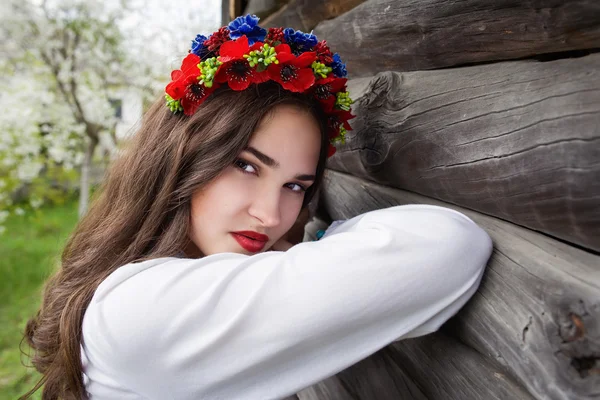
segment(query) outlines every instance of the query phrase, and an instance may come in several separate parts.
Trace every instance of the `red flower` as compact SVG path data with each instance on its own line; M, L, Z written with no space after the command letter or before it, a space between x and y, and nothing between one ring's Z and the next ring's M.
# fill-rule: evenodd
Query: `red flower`
M171 76L172 81L166 86L165 92L175 100L181 99L185 92L187 86L197 80L200 73L198 66L200 59L197 55L190 53L183 60L180 70L176 70L172 71Z
M316 54L313 52L306 52L297 57L291 53L290 47L286 44L281 44L275 48L279 64L271 64L267 70L269 78L279 83L285 89L294 92L303 92L312 86L315 80L314 74L311 65L316 59Z
M315 53L316 51L318 61L326 65L329 65L333 63L333 55L328 46L325 40L322 41L317 43L317 44L314 48Z
M259 73L249 65L248 61L242 55L248 54L250 50L247 37L244 35L234 41L228 41L222 44L218 60L223 63L219 68L215 76L215 81L222 83L227 83L231 89L238 91L245 90L251 83L260 83L265 81L265 75ZM262 43L258 42L253 45L252 49L259 48Z
M334 155L336 151L336 147L331 144L329 144L327 157L330 157Z
M235 60L241 58L243 59L243 55L249 53L249 46L247 37L244 35L236 40L231 40L226 42L222 44L218 60L224 63L230 61Z
M327 114L327 126L328 136L330 140L337 138L340 134L340 127L344 127L348 131L352 130L352 129L348 121L349 120L356 117L348 111L334 109Z
M329 77L317 80L312 90L314 95L320 102L326 112L330 112L334 108L336 100L336 92L344 91L347 80L346 78L337 78L331 74Z
M333 110L329 115L334 117L338 119L342 125L347 131L351 131L352 129L349 122L348 121L357 116L352 114L350 111L340 110Z
M211 52L217 53L220 47L226 42L230 40L229 33L229 29L224 26L217 31L212 34L208 39L203 42L203 45Z
M212 88L208 88L201 84L196 80L196 82L190 83L186 88L184 95L180 101L185 115L191 116L195 113L198 108L206 99L218 86L218 84L213 84Z
M219 86L214 84L210 89L199 83L198 79L200 72L198 65L200 58L196 55L191 53L184 59L180 70L174 70L171 75L172 81L166 86L165 92L175 100L179 100L185 115L193 115L199 106L205 100L207 96Z

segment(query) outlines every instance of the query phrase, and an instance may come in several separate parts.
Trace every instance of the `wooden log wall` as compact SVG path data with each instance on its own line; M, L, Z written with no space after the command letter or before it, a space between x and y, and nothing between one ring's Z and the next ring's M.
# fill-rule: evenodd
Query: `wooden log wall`
M431 71L405 72L384 72L371 79L352 80L348 88L355 101L353 109L358 116L352 123L354 130L349 133L346 145L340 147L328 164L330 168L477 210L600 252L600 53L579 58L543 62L528 60Z
M311 32L319 22L332 19L352 9L366 0L336 0L332 1L312 0L292 0L261 22L261 26L270 27L293 27L298 30L306 32Z
M259 16L261 19L265 16L267 17L287 3L285 0L248 0L243 14L250 14Z
M430 399L465 399L496 398L529 398L510 385L513 379L532 396L539 399L587 399L598 395L600 386L600 271L600 256L574 247L533 231L499 219L403 190L388 187L335 171L328 171L322 199L324 209L335 219L344 219L372 210L402 204L426 204L441 205L463 212L488 232L494 241L494 251L478 292L444 329L444 333L460 342L442 339L439 332L423 338L406 340L391 346L399 363ZM446 397L435 391L444 386L453 387L453 382L464 382L464 388L446 391ZM495 373L505 376L508 381L501 388ZM397 372L389 367L386 372L382 369L378 374L394 376ZM476 376L468 365L478 365L482 366ZM449 357L455 360L453 369L447 361ZM359 374L354 374L355 386L360 380ZM477 354L461 350L464 345ZM448 354L463 355L461 360ZM419 369L423 370L422 376L416 374ZM440 380L432 385L433 377ZM485 385L490 391L484 395ZM513 396L502 397L507 392Z
M527 400L534 399L531 395L497 365L488 361L479 353L440 331L424 337L399 341L332 377L298 393L299 400L337 400L360 399L395 400L457 399L480 399L493 400L498 399Z
M289 26L324 38L348 65L350 95L355 99L353 129L330 162L319 209L334 219L344 219L367 211L398 204L419 203L440 205L460 210L481 225L494 240L495 249L479 290L463 309L436 333L394 343L342 372L303 390L286 400L471 399L589 399L600 398L600 53L600 2L596 0L289 0L284 4L276 0L265 0L265 4L278 3L269 16L261 15L263 26ZM228 0L239 5L246 0Z
M369 0L337 18L319 23L313 32L320 38L326 39L330 46L342 55L352 77L371 76L378 72L390 70L399 71L423 70L481 62L515 59L550 53L600 48L600 3L596 0L527 0L523 1L507 0Z

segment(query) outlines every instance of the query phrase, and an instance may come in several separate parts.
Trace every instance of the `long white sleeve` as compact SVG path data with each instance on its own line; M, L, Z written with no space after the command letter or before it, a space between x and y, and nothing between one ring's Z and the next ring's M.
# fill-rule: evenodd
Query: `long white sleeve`
M466 216L450 209L421 205L408 205L370 212L349 220L332 230L321 241L298 244L286 252L268 252L253 256L225 253L198 259L163 258L121 267L99 286L84 317L82 356L86 386L93 400L107 398L154 399L242 399L263 400L284 397L336 373L366 357L395 340L431 333L458 311L477 289L492 248L490 237Z

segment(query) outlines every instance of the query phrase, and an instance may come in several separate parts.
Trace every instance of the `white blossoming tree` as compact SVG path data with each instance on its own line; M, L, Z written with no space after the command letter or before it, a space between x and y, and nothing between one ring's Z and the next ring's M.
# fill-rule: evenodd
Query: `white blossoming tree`
M117 121L110 101L121 88L136 86L135 65L129 62L123 48L123 38L118 26L119 19L123 17L123 8L105 9L102 2L60 1L35 3L31 0L10 0L3 3L0 10L0 31L6 39L0 46L0 105L3 111L0 116L0 209L8 210L17 193L25 191L33 208L49 196L60 178L80 176L80 191L79 214L86 212L89 196L90 172L95 150L104 143L106 153L116 148L115 125Z
M81 139L83 135L83 126L77 124L69 118L70 114L64 103L57 100L53 93L45 88L44 82L34 78L38 67L33 65L28 74L15 73L8 80L5 66L0 73L0 106L4 112L0 114L0 125L3 129L0 133L0 211L1 209L0 226L8 214L7 210L13 208L19 213L22 209L20 205L11 206L15 197L25 197L33 209L39 207L45 198L55 198L63 193L59 188L61 181L72 179L76 176L75 167L81 164Z
M145 99L154 99L163 89L171 69L176 69L189 48L190 40L199 32L211 32L217 29L220 0L203 0L185 7L177 4L139 0L116 0L105 2L92 2L84 0L5 0L0 3L0 36L8 39L0 41L0 146L0 229L9 209L18 214L23 213L22 204L12 204L15 198L27 199L29 207L36 208L46 199L61 195L62 182L79 179L80 196L79 213L84 214L87 208L91 168L96 149L105 154L116 149L115 126L117 122L111 100L133 91Z

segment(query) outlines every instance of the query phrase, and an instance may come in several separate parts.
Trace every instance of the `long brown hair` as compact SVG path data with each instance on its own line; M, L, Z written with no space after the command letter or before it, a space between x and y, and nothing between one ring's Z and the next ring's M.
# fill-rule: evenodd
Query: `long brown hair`
M42 373L42 379L22 399L28 398L43 385L43 399L78 399L87 398L83 382L80 349L84 313L98 285L110 274L124 264L160 257L175 256L189 244L190 199L195 191L201 189L234 161L246 145L261 120L278 105L291 104L306 110L316 119L320 126L322 138L321 155L317 168L316 181L306 192L303 207L308 204L322 180L327 150L326 119L318 105L307 96L290 93L271 81L240 92L235 92L227 88L218 89L204 102L193 116L173 115L161 100L156 102L145 115L140 129L108 172L100 191L88 213L79 223L63 251L60 269L46 282L41 307L36 316L27 322L24 338L33 350L31 360L36 369Z

